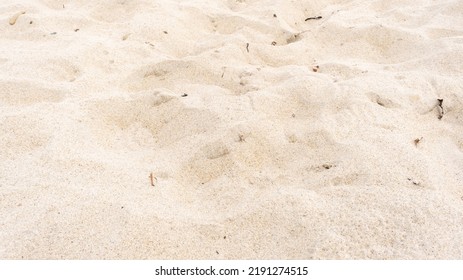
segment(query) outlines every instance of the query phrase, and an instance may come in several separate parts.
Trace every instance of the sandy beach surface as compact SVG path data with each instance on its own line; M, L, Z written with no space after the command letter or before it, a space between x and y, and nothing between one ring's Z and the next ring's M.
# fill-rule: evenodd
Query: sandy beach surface
M0 7L0 259L463 259L463 2L459 0L338 0L316 1L267 0L27 0L1 1Z

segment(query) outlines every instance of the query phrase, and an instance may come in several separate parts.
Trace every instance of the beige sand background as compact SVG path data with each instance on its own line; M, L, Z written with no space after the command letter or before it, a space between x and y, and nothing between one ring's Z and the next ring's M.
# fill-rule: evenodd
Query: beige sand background
M463 259L463 2L459 0L370 0L291 1L287 0L98 0L13 0L0 3L0 259L249 259ZM444 116L439 120L438 99L443 99ZM155 187L150 186L150 173L156 177ZM319 15L322 19L304 20Z

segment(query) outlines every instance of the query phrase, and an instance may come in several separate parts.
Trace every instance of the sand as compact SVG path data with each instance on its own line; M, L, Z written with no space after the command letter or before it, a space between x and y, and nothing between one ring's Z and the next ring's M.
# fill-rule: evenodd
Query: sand
M13 0L0 3L0 259L463 259L463 2L458 0L431 1L351 0L308 1L270 0L97 0Z

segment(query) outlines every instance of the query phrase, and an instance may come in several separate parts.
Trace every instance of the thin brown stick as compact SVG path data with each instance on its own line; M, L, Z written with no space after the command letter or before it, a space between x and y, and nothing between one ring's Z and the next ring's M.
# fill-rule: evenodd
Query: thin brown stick
M322 19L322 16L317 16L315 17L309 17L305 19L305 21L314 20Z
M153 186L154 188L155 184L155 179L156 179L151 171L149 178L150 177L151 186Z

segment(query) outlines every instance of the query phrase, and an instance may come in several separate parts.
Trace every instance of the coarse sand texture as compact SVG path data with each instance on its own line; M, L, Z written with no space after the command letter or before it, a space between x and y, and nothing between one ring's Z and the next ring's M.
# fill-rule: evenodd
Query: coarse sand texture
M0 259L463 259L463 0L327 0L323 1L265 0L13 0L0 2Z

